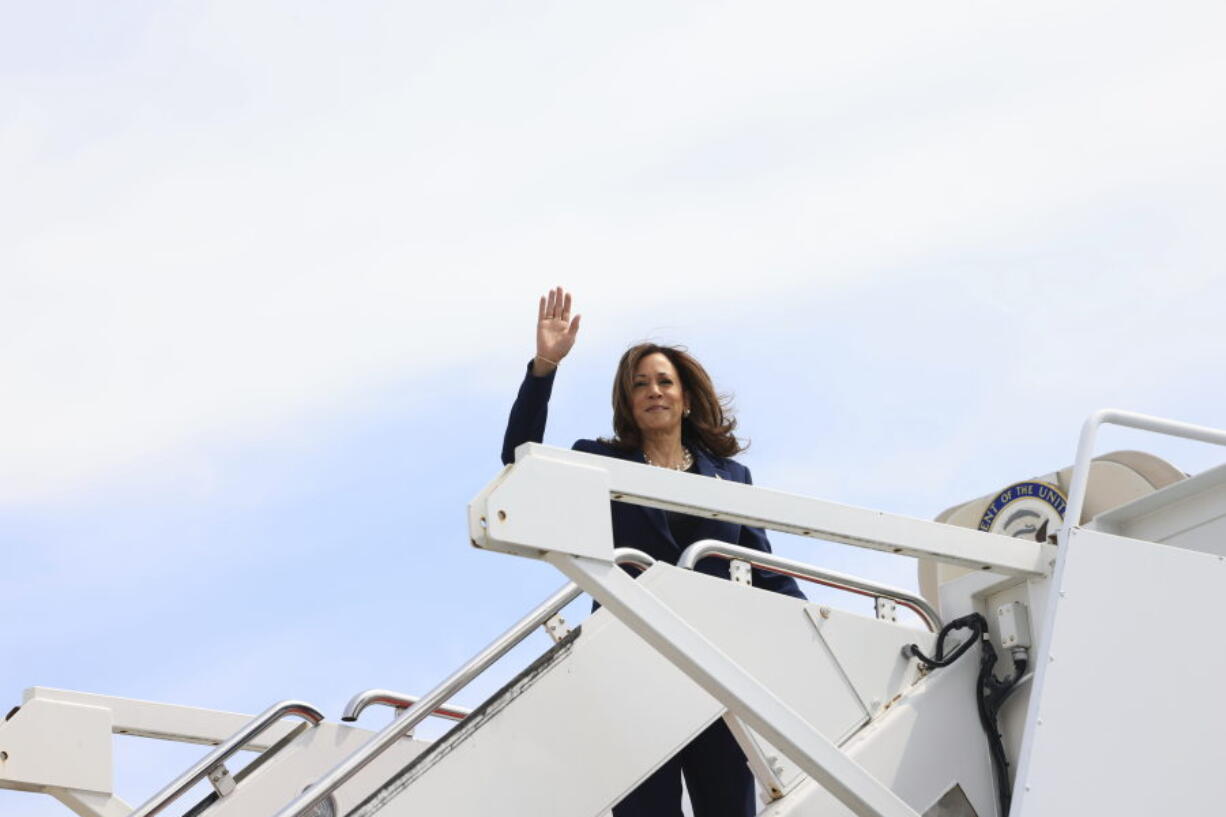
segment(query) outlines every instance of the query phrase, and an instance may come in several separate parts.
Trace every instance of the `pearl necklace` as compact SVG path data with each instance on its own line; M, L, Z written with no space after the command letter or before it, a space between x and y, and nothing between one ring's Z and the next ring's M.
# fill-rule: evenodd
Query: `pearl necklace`
M694 460L692 455L688 448L683 447L683 451L682 464L678 466L667 466L653 462L644 450L643 455L646 464L657 467L666 468L679 471L688 471L693 465Z

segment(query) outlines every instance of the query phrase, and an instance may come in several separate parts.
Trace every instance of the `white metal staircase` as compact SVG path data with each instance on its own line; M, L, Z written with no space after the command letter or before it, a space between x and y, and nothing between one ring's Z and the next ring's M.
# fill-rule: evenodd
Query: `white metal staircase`
M396 706L399 717L378 733L329 721L307 704L283 701L256 718L35 688L0 727L0 786L50 792L79 814L94 817L308 817L390 815L600 815L717 718L727 718L761 786L764 816L1001 817L985 726L975 706L983 684L977 644L947 666L924 669L938 648L940 623L978 614L1002 659L996 676L1023 675L1025 657L1035 669L1003 692L999 718L1015 817L1056 817L1077 814L1146 815L1172 801L1187 813L1211 813L1226 791L1211 761L1226 714L1184 699L1186 679L1209 686L1226 671L1226 653L1202 647L1221 638L1216 606L1226 585L1226 470L1211 470L1103 516L1100 524L1063 528L1059 548L528 444L470 507L470 535L479 547L547 560L572 580L428 693L415 701L380 689L358 694L344 713L352 721L373 702ZM720 543L698 543L673 567L612 546L607 505L610 498L976 567L943 587L940 612L908 592ZM135 811L111 793L109 740L112 731L216 744L206 756ZM687 568L713 554L879 598L878 617L861 616L707 576ZM546 624L556 644L475 711L447 709L452 696L528 633ZM1098 422L1120 422L1226 444L1224 432L1111 412L1092 417L1077 461L1083 469ZM603 605L578 629L565 635L554 616L583 590ZM414 726L435 712L457 724L433 744L411 739ZM911 629L885 619L894 603L914 609L930 630ZM263 752L240 771L227 765L243 746ZM179 802L203 780L212 788L202 800ZM1082 470L1069 506L1076 507L1086 482ZM647 568L633 580L617 562ZM1134 652L1151 660L1125 664Z

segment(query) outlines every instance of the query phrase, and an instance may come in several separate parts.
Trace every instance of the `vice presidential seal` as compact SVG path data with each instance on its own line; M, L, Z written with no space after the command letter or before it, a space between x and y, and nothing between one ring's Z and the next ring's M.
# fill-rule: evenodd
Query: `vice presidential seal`
M1046 541L1048 534L1055 531L1062 523L1067 501L1065 496L1056 486L1040 481L1024 481L1006 487L989 503L978 525L978 530L1002 534L1015 538L1022 538Z

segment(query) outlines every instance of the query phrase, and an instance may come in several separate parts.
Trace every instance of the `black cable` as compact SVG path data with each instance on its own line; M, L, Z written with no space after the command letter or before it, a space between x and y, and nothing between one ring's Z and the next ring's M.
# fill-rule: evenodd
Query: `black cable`
M943 627L938 635L934 657L928 657L913 643L904 651L917 659L929 669L948 666L968 651L987 629L987 623L983 616L977 613L973 613L950 622ZM944 654L946 638L953 632L961 629L973 629L975 636L962 643L948 657Z
M1019 659L1016 655L1014 658L1015 666L1019 668L1017 673L1018 677L1014 684L1002 692L999 701L999 706L1003 707L1004 703L1027 681L1033 678L1033 673L1025 674L1028 667L1028 662L1024 657Z
M997 655L991 641L986 638L982 640L983 646L977 683L977 707L981 726L988 740L989 750L995 777L999 806L999 812L1003 817L1007 817L1011 801L1011 788L1008 772L1008 764L997 722L996 698L1003 683L997 679L992 672L997 660Z
M987 738L996 785L1000 816L1007 817L1011 801L1011 788L1008 771L1008 762L997 723L998 711L1012 688L1025 672L1027 660L1015 651L1015 673L1003 680L997 679L993 672L998 657L989 637L987 621L981 614L974 613L949 622L944 626L938 635L934 657L928 657L913 643L903 652L914 657L929 669L948 666L964 654L977 642L982 645L979 671L976 683L976 705L981 726ZM974 635L945 656L945 640L953 631L969 628Z

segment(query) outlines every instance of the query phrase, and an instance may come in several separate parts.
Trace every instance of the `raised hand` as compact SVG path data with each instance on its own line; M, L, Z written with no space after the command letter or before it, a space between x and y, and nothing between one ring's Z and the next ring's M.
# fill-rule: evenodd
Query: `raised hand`
M538 312L538 320L536 334L536 355L533 361L533 373L537 376L543 376L550 373L572 349L579 329L581 315L571 316L572 296L559 286L540 298Z

